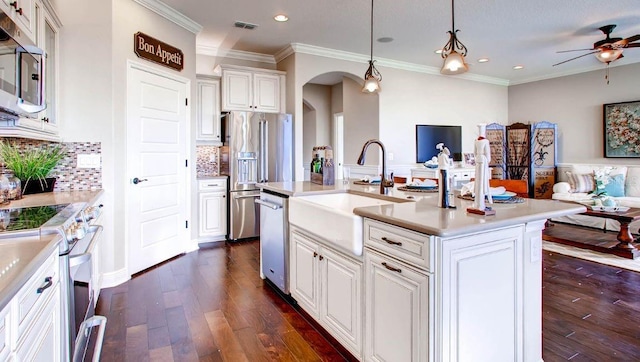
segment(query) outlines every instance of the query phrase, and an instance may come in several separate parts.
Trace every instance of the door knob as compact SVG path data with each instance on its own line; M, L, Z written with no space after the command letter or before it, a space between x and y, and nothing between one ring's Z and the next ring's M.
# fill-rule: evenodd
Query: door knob
M148 181L148 179L139 179L138 177L134 177L136 178L132 178L134 179L132 180L133 184L137 184L141 182Z

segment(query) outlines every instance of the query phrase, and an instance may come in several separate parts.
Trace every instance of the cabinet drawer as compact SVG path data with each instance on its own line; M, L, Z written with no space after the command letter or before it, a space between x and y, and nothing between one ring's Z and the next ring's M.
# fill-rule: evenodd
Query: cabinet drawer
M4 361L10 352L9 341L9 335L8 330L10 327L10 315L9 313L10 309L10 305L7 305L4 310L0 311L0 360Z
M198 182L198 190L201 191L226 191L227 187L227 183L226 179L222 178L218 179L214 179L200 180Z
M59 280L59 260L58 251L56 248L53 253L21 289L16 295L16 314L18 322L18 339L38 313L38 311L53 292L58 284Z
M431 248L433 244L433 236L428 235L415 232L377 221L365 218L364 223L364 239L365 245L383 252L391 256L424 269L429 270L433 264Z

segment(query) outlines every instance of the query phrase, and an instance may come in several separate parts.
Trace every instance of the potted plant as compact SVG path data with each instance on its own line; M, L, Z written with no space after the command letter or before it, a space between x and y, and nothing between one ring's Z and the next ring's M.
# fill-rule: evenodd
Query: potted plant
M53 169L65 156L65 152L63 148L60 144L55 144L50 146L32 147L21 150L16 145L5 142L0 142L0 156L8 168L14 171L15 176L21 179L23 195L33 193L48 192L52 191L56 178L50 177Z

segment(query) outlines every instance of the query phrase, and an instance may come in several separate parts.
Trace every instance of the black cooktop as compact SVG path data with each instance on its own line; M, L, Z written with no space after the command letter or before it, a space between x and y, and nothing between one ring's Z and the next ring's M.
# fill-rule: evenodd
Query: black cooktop
M65 208L69 204L58 204L60 205L55 205L6 209L0 210L0 232L19 231L39 228L45 223Z

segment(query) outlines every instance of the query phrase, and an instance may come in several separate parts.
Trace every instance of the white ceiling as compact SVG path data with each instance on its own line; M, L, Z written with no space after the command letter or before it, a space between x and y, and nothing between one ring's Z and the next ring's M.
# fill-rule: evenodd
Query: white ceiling
M470 73L504 80L514 84L587 71L601 69L604 77L605 65L591 55L552 68L555 63L583 54L579 52L556 54L560 50L592 48L593 43L605 37L597 28L609 24L618 24L611 36L624 38L640 33L640 0L457 0L455 4L455 21L459 39L467 48ZM293 42L360 54L368 57L370 49L370 0L161 0L166 4L203 26L203 30L196 36L198 46L245 51L273 55ZM447 31L451 29L451 2L447 0L374 0L374 39L391 36L395 41L388 43L374 42L373 59L401 61L439 69L443 60L433 51L444 46L448 39ZM611 78L615 76L615 66L640 62L640 48L632 48L624 50L624 57L611 64ZM255 30L238 29L233 26L235 20L258 24ZM272 17L279 13L286 13L290 19L287 23L276 23ZM479 64L477 58L489 57L491 62ZM525 65L523 70L512 70L513 65ZM363 63L363 74L367 67Z

